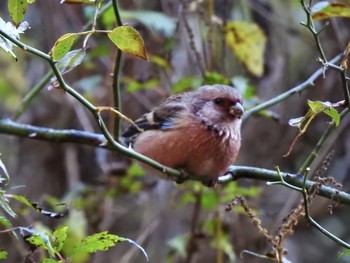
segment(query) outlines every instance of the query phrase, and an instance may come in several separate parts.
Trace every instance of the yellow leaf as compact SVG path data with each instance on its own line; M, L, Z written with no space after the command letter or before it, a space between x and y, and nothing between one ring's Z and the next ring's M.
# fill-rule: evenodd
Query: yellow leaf
M330 3L326 1L322 1L314 5L311 9L312 18L315 20L328 19L334 17L345 17L349 18L350 16L350 6L346 4L340 3Z
M266 45L266 37L262 30L255 24L242 21L232 21L227 24L226 31L226 41L228 46L233 52L239 61L246 67L248 71L256 76L262 76L264 67L264 53Z
M145 60L148 60L144 42L141 35L139 34L137 30L129 26L119 26L107 34L110 39L120 50L129 54L135 55Z

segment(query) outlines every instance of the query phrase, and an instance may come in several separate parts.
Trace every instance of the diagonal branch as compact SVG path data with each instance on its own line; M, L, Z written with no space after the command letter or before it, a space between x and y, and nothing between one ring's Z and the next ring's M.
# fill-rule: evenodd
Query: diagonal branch
M256 106L248 110L243 116L244 120L248 119L248 118L262 110L264 110L273 106L285 100L289 97L295 94L297 94L301 92L314 85L314 81L320 77L324 75L325 71L330 67L326 66L326 67L322 66L322 67L315 71L307 80L291 89L279 95L275 96L275 97ZM342 57L342 55L338 55L328 62L328 64L333 64L339 62Z

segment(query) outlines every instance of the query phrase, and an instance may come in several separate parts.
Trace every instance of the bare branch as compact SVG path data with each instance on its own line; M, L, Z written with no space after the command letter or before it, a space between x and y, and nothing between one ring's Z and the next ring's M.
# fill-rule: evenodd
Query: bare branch
M219 178L219 183L226 184L224 183L242 178L246 178L250 179L261 180L269 182L281 182L282 185L281 176L282 176L284 181L296 187L301 188L303 187L304 180L304 176L297 174L293 174L284 172L280 172L280 174L276 171L253 167L243 166L231 166L228 174ZM319 189L318 195L326 198L331 199L345 205L350 205L350 194L328 186L322 185ZM305 185L305 189L309 189L316 183L310 180L306 180Z

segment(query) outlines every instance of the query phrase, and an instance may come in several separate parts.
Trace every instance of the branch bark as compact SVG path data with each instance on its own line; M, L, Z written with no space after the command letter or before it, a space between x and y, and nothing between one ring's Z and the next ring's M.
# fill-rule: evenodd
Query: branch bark
M268 182L274 182L286 186L286 184L282 181L281 176L285 182L295 187L302 189L304 182L304 176L300 174L295 174L283 172L279 173L276 171L260 168L244 166L231 166L227 175L223 176L219 178L219 183L223 184L233 180L237 180L243 178L258 180L262 180ZM325 185L321 185L318 190L318 195L329 199L333 200L342 204L350 205L350 194L331 187ZM305 180L305 188L308 190L318 183L310 180L309 180Z
M105 138L102 134L98 134L84 131L69 129L60 130L36 126L15 122L9 119L0 119L0 133L5 134L28 138L37 140L41 140L53 142L63 143L65 142L83 144L98 147L108 148L107 142Z

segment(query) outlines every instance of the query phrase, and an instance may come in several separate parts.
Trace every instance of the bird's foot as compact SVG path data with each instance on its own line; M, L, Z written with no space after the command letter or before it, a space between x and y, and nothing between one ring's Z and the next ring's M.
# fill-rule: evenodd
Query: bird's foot
M209 187L213 187L217 184L218 180L216 179L210 179L202 181L203 185Z
M189 179L189 174L185 171L181 169L181 171L180 169L181 173L175 180L175 181L177 184L181 184L187 180Z

